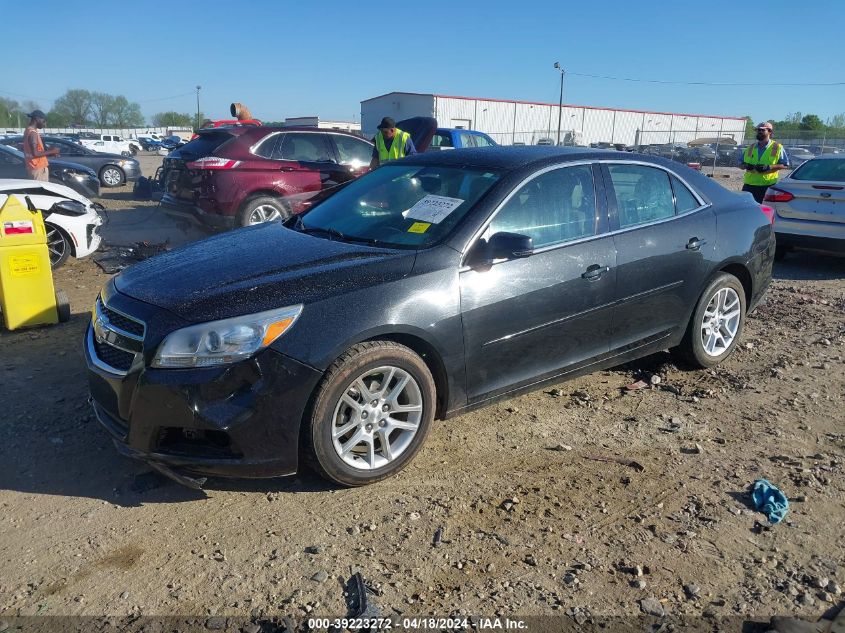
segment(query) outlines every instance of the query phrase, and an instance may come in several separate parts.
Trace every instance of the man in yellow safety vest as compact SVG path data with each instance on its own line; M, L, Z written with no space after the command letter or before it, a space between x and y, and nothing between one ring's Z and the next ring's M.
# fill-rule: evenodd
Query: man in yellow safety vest
M410 134L397 128L394 119L390 117L384 117L378 127L378 131L373 140L374 146L370 167L371 170L386 162L417 153Z
M771 139L773 128L771 122L765 122L758 125L756 131L757 143L749 145L743 153L741 168L745 169L743 191L750 192L758 203L762 203L768 187L777 183L780 170L789 169L789 159L784 147L779 143Z

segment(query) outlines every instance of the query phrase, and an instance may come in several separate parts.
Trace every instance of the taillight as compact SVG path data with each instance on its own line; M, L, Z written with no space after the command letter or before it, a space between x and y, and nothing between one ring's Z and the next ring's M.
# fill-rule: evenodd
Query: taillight
M770 223L774 223L775 219L775 209L769 206L765 205L760 205L762 212L766 215L770 222Z
M217 157L205 157L187 163L187 168L193 170L226 170L235 168L242 162L234 160Z
M764 201L769 202L788 202L794 199L794 195L789 192L773 187L769 187L764 197Z

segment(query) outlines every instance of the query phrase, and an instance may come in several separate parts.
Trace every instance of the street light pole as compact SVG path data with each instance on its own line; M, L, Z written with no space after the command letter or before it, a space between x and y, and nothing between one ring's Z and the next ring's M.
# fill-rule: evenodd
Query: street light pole
M560 73L560 86L559 109L558 127L557 134L557 145L561 144L560 143L561 124L562 114L562 107L563 87L565 71L560 65L558 61L554 63L554 68L558 69Z
M200 118L200 96L201 84L196 86L197 110L197 118L196 129L199 130L201 125Z

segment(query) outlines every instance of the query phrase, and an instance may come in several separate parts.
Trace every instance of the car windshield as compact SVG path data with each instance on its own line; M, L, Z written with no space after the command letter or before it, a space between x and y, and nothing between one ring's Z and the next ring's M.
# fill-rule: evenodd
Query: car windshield
M307 212L296 226L303 231L323 232L331 238L368 242L373 244L401 248L419 248L428 246L444 238L499 178L499 174L491 170L395 164L382 167L349 184Z
M845 159L819 159L815 160L810 160L804 163L793 172L791 176L792 180L813 181L838 182L845 182Z

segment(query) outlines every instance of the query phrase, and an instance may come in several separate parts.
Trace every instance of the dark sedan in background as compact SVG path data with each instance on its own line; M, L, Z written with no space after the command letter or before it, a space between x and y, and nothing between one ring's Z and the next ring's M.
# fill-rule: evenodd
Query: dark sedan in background
M697 367L710 367L729 357L740 339L746 314L759 303L770 281L775 248L771 210L679 164L635 154L550 147L493 147L421 154L390 163L338 188L303 214L217 236L134 265L111 280L98 298L84 344L95 414L123 454L142 459L185 484L201 485L184 473L274 477L295 472L303 460L327 478L344 485L362 485L388 477L403 468L419 450L434 419L453 416L500 399L670 348Z
M71 140L58 137L42 135L42 140L46 149L58 148L60 157L91 168L97 174L102 186L107 187L117 187L136 180L142 175L140 165L137 160L116 154L102 153L91 150ZM0 140L4 144L23 150L23 136L16 136Z
M49 158L49 176L50 182L67 186L84 196L88 198L99 196L100 184L96 173L91 169L83 165L53 158ZM23 152L7 145L0 144L0 178L23 179L29 178L25 166L25 158Z

